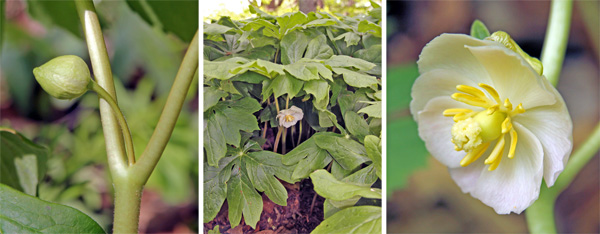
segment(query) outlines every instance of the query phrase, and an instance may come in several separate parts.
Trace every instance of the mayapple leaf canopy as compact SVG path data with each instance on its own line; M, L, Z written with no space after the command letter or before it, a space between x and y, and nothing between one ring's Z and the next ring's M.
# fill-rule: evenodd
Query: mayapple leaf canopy
M43 89L52 96L59 99L74 99L84 94L88 90L88 86L92 80L87 64L79 57L74 55L64 55L55 58L38 67L34 68L33 73L36 79Z
M553 186L558 176L564 168L572 149L572 122L563 98L542 74L540 61L530 57L504 32L497 32L482 40L464 34L443 34L435 38L424 47L417 63L420 74L412 88L410 110L418 125L419 133L431 155L449 168L450 175L464 193L468 193L494 209L499 214L520 213L538 199L542 178L548 187Z

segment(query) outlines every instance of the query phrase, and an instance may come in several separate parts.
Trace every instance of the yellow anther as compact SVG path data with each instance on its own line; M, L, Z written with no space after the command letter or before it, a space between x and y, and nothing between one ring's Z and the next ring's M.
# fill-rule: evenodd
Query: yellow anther
M512 124L510 119L511 118L507 116L505 120L503 121L502 126L502 134L504 134L508 132L512 129Z
M477 112L461 112L463 113L459 113L455 115L454 114L453 121L456 122L461 121L473 116Z
M507 97L504 102L504 107L508 110L512 110L512 104Z
M503 147L504 149L505 141L503 136L501 137L500 137L498 141L490 155L485 161L484 163L487 164L491 164L493 163L500 158L501 158Z
M294 116L290 115L287 115L284 117L286 122L292 122L294 120Z
M477 84L482 88L486 90L499 105L501 102L498 94L496 90L492 87L486 84L481 83Z
M522 107L522 103L520 103L511 114L515 115L518 114L524 113L526 110Z
M469 95L461 93L455 93L450 96L454 99L454 100L462 102L469 105L481 107L485 108L489 106L489 105L485 100L481 100L481 99L474 96Z
M490 144L489 142L484 144L483 144L474 149L467 153L467 155L460 161L460 165L463 167L467 166L478 159L479 159L482 154L486 151Z
M499 108L499 105L497 104L492 106L488 108L487 109L487 114L490 115L494 114Z
M473 111L469 109L459 108L451 108L449 109L444 110L443 115L447 117L452 116L454 116L461 113L469 113Z
M459 91L469 94L482 100L486 100L487 101L488 99L485 94L480 90L476 88L470 86L464 85L457 85L456 88Z
M517 140L518 140L517 136L517 132L513 129L511 129L510 132L511 139L511 143L508 155L508 159L509 157L510 159L514 158L514 156L516 148Z

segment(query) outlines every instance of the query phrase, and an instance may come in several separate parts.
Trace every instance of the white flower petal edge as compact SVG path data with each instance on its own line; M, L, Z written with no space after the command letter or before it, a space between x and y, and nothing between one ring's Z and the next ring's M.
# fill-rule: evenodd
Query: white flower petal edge
M547 89L551 90L558 102L551 106L544 106L529 110L521 115L515 117L514 121L520 123L528 128L540 141L544 150L544 177L547 187L553 186L558 176L563 170L570 156L573 145L572 134L573 124L563 99L555 88L546 80L544 80Z
M512 212L519 214L533 203L538 198L543 172L543 165L542 158L543 150L541 144L531 132L516 122L514 126L520 137L517 147L517 156L512 159L504 158L496 170L488 172L487 167L480 167L480 171L464 168L455 168L450 170L451 176L458 184L465 183L463 180L468 180L468 183L472 183L475 177L479 174L476 184L468 189L462 186L463 192L470 193L474 197L480 200L485 204L491 207L499 214L508 214ZM482 165L483 158L473 163ZM468 170L469 173L461 172L461 170ZM505 152L509 147L505 146Z

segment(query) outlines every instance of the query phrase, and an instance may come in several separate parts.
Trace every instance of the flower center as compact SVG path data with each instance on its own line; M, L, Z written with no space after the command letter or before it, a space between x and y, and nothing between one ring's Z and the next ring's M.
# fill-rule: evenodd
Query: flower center
M511 139L508 158L514 158L517 141L517 134L512 125L511 118L526 111L521 104L514 108L508 98L502 103L497 92L493 87L482 83L477 84L488 93L493 98L491 99L481 90L474 87L463 85L459 85L455 88L462 93L454 93L451 97L456 100L472 106L486 108L482 111L473 111L472 109L460 108L456 108L446 109L443 113L444 116L452 117L455 123L452 128L451 132L452 136L451 140L455 146L455 150L459 151L464 150L467 154L461 161L460 165L464 167L477 160L489 147L492 141L498 140L491 153L484 163L490 165L487 170L492 171L496 169L500 163L504 148L505 142L505 134L509 133Z
M294 116L290 115L285 115L284 119L286 123L287 122L292 122L294 120Z

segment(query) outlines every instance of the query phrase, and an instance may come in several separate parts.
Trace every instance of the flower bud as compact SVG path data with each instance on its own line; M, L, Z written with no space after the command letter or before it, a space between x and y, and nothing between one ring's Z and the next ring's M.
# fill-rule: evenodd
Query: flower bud
M33 72L36 79L43 89L52 96L59 99L74 99L84 94L88 89L88 85L91 81L90 73L87 65L80 57L73 55L63 55L55 58L51 60L39 67L34 68Z

